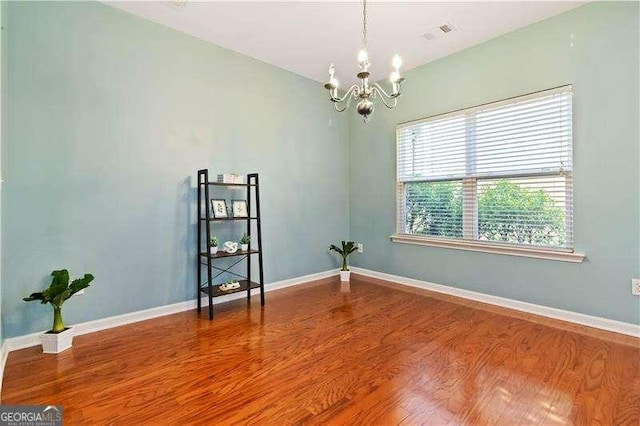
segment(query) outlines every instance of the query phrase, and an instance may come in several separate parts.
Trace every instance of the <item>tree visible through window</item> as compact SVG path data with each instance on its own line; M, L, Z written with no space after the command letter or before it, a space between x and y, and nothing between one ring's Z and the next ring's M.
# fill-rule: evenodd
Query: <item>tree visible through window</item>
M571 86L551 90L399 126L397 133L398 189L398 233L420 236L557 248L572 248L572 135Z
M462 238L462 224L463 220L462 201L462 186L456 182L419 182L406 184L406 216L405 221L406 233L445 237Z
M506 180L500 180L481 193L478 199L478 226L479 240L547 246L563 246L565 241L564 231L565 221L563 208L559 207L549 193L542 189L530 189Z

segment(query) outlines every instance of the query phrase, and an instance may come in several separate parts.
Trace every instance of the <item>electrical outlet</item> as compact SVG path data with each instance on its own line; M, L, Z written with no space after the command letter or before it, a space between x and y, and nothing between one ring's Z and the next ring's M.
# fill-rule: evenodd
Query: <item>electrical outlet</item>
M357 251L358 253L362 253L363 251L363 245L362 243L358 243L357 246Z
M640 296L640 279L632 279L632 294Z

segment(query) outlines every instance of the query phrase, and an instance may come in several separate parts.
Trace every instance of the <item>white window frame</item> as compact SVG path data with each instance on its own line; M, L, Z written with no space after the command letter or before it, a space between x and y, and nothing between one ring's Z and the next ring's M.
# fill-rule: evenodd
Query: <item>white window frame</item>
M585 255L577 252L572 248L563 248L532 246L483 241L477 240L477 177L467 177L458 179L462 184L464 204L474 206L463 209L463 239L403 233L405 205L405 181L396 180L396 201L397 211L396 234L389 237L393 242L481 252L579 263L584 260ZM515 100L523 100L536 97L543 93L549 93L572 90L572 86L568 85L486 104L399 124L396 128L396 141L398 140L400 130L412 125L417 125L424 122L458 115L487 106L493 107L511 103ZM568 197L565 214L573 216L572 197ZM566 230L567 236L572 242L573 232L572 226L567 226ZM566 179L573 180L573 172L565 174ZM395 166L398 167L398 155L396 142ZM467 150L467 156L473 155L473 150ZM467 163L471 163L467 157Z

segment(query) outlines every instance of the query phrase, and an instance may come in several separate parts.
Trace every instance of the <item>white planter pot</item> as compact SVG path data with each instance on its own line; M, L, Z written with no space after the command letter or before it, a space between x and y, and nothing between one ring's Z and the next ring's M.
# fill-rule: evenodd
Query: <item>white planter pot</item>
M345 271L340 270L340 281L350 281L350 272L349 270Z
M216 246L214 247L210 247L210 253L213 254L217 254L218 250L218 247Z
M247 251L249 247L249 245L247 244L241 244L240 246L240 250L243 251Z
M60 333L56 333L48 332L41 335L41 339L42 343L43 353L56 354L72 347L73 331L70 327Z

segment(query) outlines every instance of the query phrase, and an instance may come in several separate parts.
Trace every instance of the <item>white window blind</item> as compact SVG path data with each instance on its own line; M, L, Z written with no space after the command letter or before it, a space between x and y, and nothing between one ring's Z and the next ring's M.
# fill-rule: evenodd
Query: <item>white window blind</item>
M553 89L399 125L397 131L398 233L467 240L566 249L573 249L572 225L572 86Z

